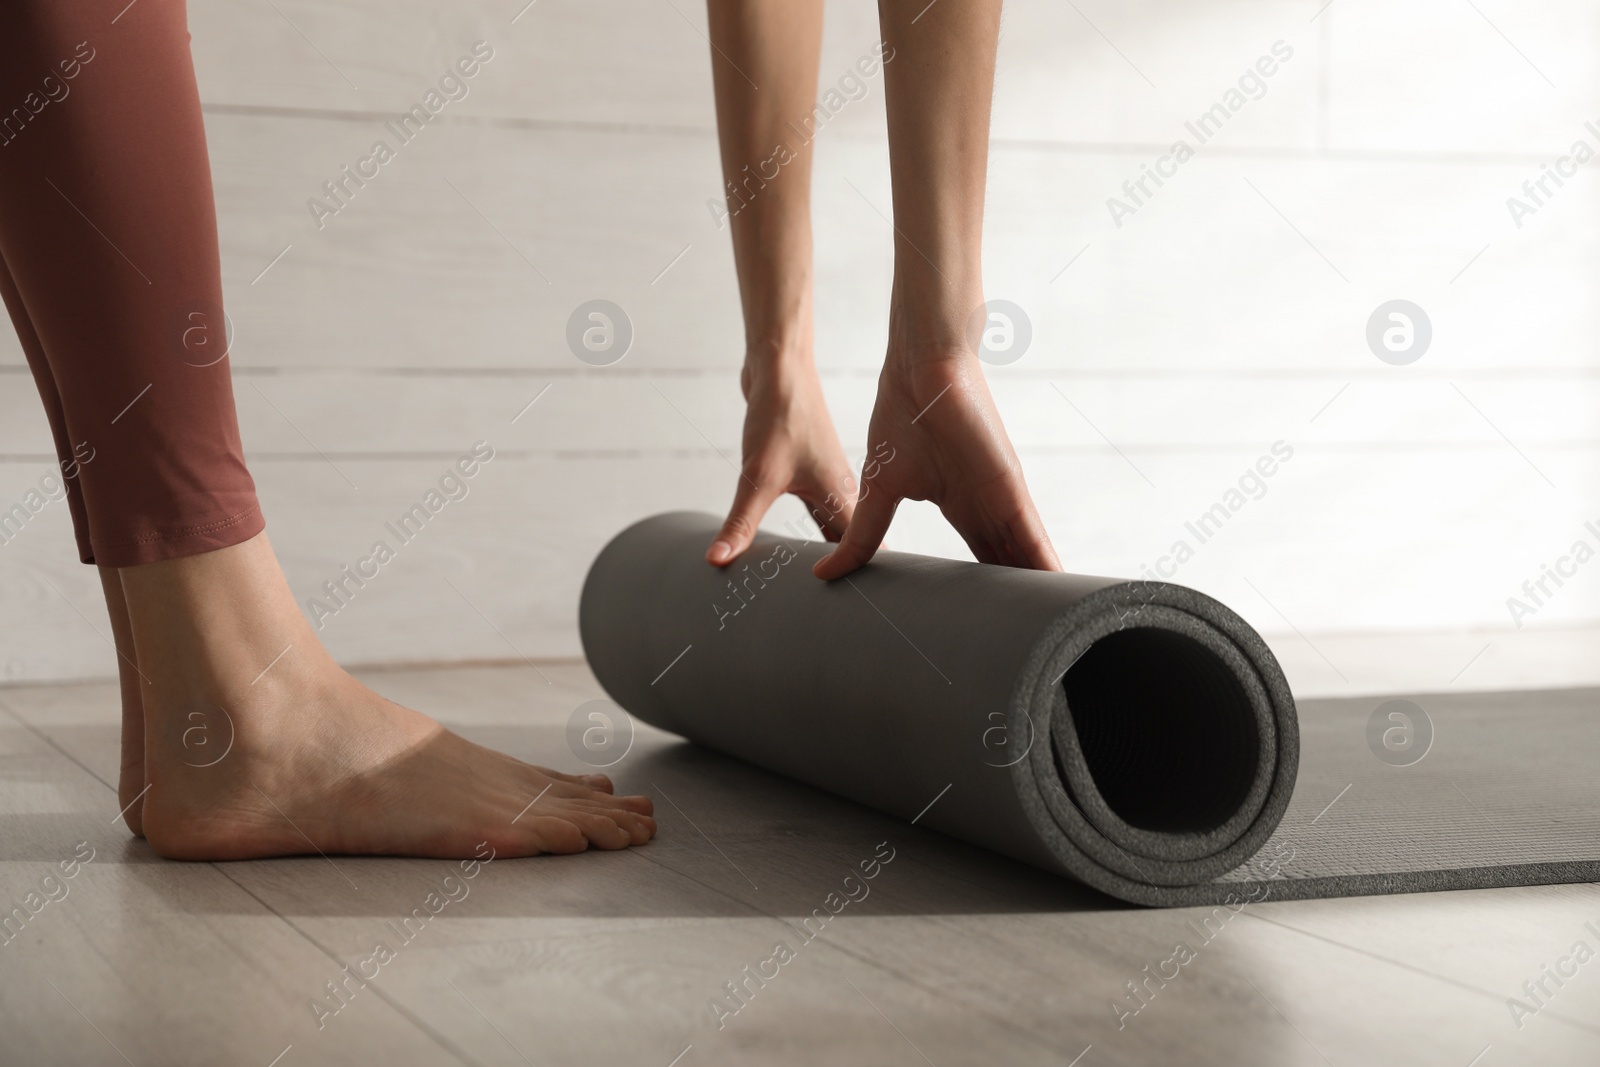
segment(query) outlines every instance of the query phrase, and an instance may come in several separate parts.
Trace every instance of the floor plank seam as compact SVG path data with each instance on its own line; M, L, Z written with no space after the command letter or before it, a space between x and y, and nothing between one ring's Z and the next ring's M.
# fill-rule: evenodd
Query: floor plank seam
M974 1005L952 996L945 989L929 985L899 970L891 965L826 939L825 935L819 933L816 937L827 947L876 970L905 982L916 989L954 1007L970 1010L975 1007L984 1017L1047 1051L1058 1051L1058 1044L1047 1035L1038 1033L1030 1027L994 1014L981 1005ZM649 856L640 851L630 849L629 853L672 873L689 880L743 907L757 916L770 919L793 931L793 927L782 917L741 899L716 886L711 885Z
M393 999L376 981L368 984L378 998L443 1050L468 1067L481 1067L480 1062L468 1055L445 1036L402 1004ZM209 864L231 883L254 900L336 966L342 967L346 964L330 949L232 876L221 863L213 862Z
M206 864L241 891L259 904L271 915L335 964L343 966L342 962L328 949L232 876L222 863L210 862ZM380 987L373 985L374 992L387 1004L443 1050L468 1067L480 1067L477 1061L468 1056L422 1020L414 1016L407 1008L395 1001ZM47 734L21 716L17 710L0 697L0 710L46 744L70 763L107 788L116 797L118 788L105 780L58 744Z
M1271 918L1252 912L1248 916L1272 925L1356 954L1369 959L1404 969L1420 976L1447 983L1475 995L1486 996L1503 1006L1506 999L1503 995L1439 973L1319 934L1304 930ZM1545 1008L1540 1014L1546 1014L1578 1030L1600 1036L1600 1028L1570 1018Z
M110 789L114 797L117 795L117 785L107 782L94 771L56 743L52 738L31 723L0 697L0 706L10 717L69 762L87 774L94 780Z

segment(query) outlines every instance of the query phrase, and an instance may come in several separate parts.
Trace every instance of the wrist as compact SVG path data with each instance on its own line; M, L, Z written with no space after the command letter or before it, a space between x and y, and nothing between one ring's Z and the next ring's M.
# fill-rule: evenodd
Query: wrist
M897 289L891 301L888 337L888 363L902 367L931 362L976 359L974 325L981 327L983 300L981 286L958 288L950 286L916 292Z
M770 398L792 394L806 384L818 380L809 331L800 333L766 336L758 340L748 342L741 374L741 387L747 401L758 393Z
M746 371L769 372L807 371L813 369L813 305L808 273L798 269L751 285L741 277L742 313L745 329L744 367ZM787 277L787 284L777 281Z
M814 358L810 330L789 332L768 333L755 338L747 338L743 365L748 369L779 372L803 370L814 370Z

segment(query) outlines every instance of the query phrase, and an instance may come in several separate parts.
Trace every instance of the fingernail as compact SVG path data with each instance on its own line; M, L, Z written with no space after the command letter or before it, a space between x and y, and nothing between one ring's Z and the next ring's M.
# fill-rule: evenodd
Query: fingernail
M717 540L712 545L710 551L710 558L715 562L721 562L725 561L733 555L733 549L731 544L722 540Z

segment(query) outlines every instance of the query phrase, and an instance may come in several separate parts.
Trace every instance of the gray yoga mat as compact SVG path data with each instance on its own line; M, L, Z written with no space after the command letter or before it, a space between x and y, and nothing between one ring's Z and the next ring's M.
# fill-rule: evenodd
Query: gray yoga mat
M642 721L789 777L1079 881L1128 902L1167 906L1600 879L1600 794L1586 765L1600 750L1592 693L1530 725L1507 703L1435 700L1432 730L1449 721L1451 741L1468 754L1400 768L1367 745L1367 717L1382 701L1337 701L1311 732L1307 780L1296 790L1302 740L1294 700L1273 654L1249 625L1215 599L1173 584L1033 572L888 552L845 580L823 584L808 572L829 546L763 531L734 565L719 571L702 558L720 520L704 513L673 513L646 519L614 537L590 568L580 604L580 631L591 668L612 699ZM1520 802L1544 813L1543 824L1529 827L1505 811Z

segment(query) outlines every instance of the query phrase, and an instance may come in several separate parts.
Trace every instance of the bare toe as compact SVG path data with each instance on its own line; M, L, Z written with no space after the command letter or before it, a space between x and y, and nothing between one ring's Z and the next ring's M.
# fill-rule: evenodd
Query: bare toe
M639 815L652 816L654 811L653 802L648 796L640 795L630 795L610 798L615 804Z
M531 816L523 821L531 834L535 848L539 851L560 854L569 854L585 851L589 846L589 842L580 828L566 818L558 816Z
M610 820L628 834L632 845L644 844L655 835L657 827L654 819L646 815L635 813L609 803L597 802L574 802L575 809Z
M580 810L568 810L562 817L570 819L583 833L592 847L604 850L614 850L628 847L631 843L631 834L606 815Z
M657 825L654 819L648 816L630 814L626 816L612 816L618 823L630 833L631 844L636 845L645 844L657 834Z
M540 766L536 768L548 776L564 782L581 785L592 790L609 794L613 792L614 786L608 775L597 773L589 773L574 775L561 772Z

